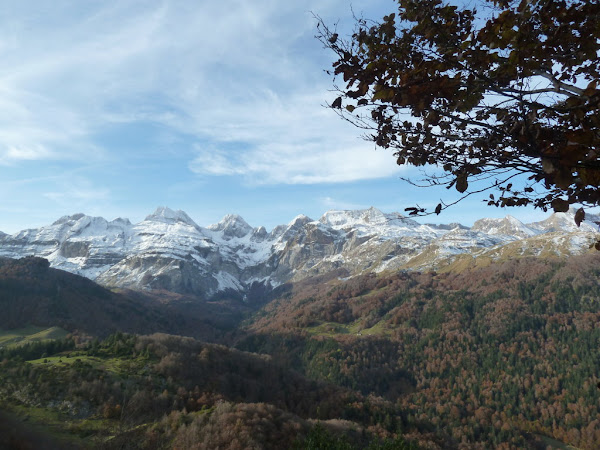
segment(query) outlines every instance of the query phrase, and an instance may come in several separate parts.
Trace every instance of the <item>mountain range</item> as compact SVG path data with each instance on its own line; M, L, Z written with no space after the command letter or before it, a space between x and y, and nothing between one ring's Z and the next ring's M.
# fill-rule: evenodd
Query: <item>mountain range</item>
M19 259L28 256L46 257L52 267L85 276L106 287L142 290L163 290L196 296L208 300L224 294L251 301L254 297L283 284L325 274L345 278L365 273L399 270L442 270L477 265L519 256L565 256L585 253L596 239L598 217L589 215L579 228L574 221L574 211L553 214L544 221L525 224L510 215L500 219L479 219L470 228L456 223L447 225L423 224L397 213L384 213L375 208L344 211L328 211L317 221L301 214L286 225L277 226L269 232L263 227L252 227L237 215L227 215L219 223L205 227L198 226L185 212L160 207L137 225L122 217L112 220L80 214L62 217L50 225L11 234L0 233L0 256Z

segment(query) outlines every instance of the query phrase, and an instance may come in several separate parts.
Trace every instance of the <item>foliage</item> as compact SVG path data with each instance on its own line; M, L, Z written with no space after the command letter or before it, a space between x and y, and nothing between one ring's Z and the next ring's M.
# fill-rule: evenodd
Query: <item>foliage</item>
M75 341L70 337L63 338L65 339L35 341L25 343L19 346L0 348L0 360L17 357L27 360L37 359L42 357L45 355L49 355L72 349L75 347Z
M355 447L350 444L344 437L336 437L326 430L321 424L316 424L308 434L301 448L307 450L353 450Z
M295 448L299 450L355 450L359 447L350 442L346 436L337 436L326 428L321 423L317 423L309 432L303 442L296 444ZM382 441L373 440L366 448L368 450L415 450L419 448L416 444L407 442L401 436L391 439L389 438Z
M447 185L465 196L488 189L499 190L500 198L490 195L488 204L502 207L531 205L544 210L567 211L570 204L597 205L600 201L600 91L597 86L600 75L598 53L600 49L600 2L584 0L481 0L456 6L441 0L398 0L398 12L385 16L380 24L358 17L355 33L345 40L320 21L318 37L325 46L335 52L333 78L343 77L343 85L336 88L341 95L330 105L344 118L369 133L367 137L380 147L393 149L399 165L434 166L444 172L425 173L424 185ZM442 202L434 209L437 214L450 205ZM424 209L415 206L410 214L424 213ZM584 217L583 208L575 219L579 223ZM514 177L525 182L515 188Z
M35 355L26 345L12 349L10 354L5 354L0 366L0 410L24 411L30 416L37 410L40 420L74 439L84 437L91 448L227 448L231 449L262 448L269 449L290 448L294 442L301 442L311 428L310 419L322 419L341 436L360 428L370 428L387 437L395 436L381 427L379 418L400 413L391 402L374 402L348 389L308 379L273 362L270 358L188 338L162 334L138 336L118 332L101 341L96 339L74 350L72 342L37 343ZM375 438L366 430L355 442L366 448ZM44 358L24 362L24 358L39 357L42 350ZM343 417L353 418L353 422L337 419ZM16 436L25 442L28 436Z
M425 448L543 448L548 443L594 449L600 441L600 326L600 254L594 253L563 260L521 259L457 272L368 274L347 280L330 280L325 284L299 283L285 292L285 299L268 304L236 334L238 349L165 334L139 336L117 332L103 340L95 339L83 344L72 339L6 348L0 359L0 408L16 421L19 412L28 416L26 425L44 422L79 445L81 440L93 448L291 448L295 446L345 448L413 448L416 443ZM310 333L316 323L334 324L321 335ZM367 336L374 325L383 332Z
M177 431L173 444L174 448L190 449L214 449L225 448L233 450L257 449L274 450L291 447L297 436L305 433L308 428L307 422L296 416L264 403L252 404L243 403L237 404L223 402L216 406L210 414L196 415L190 423Z

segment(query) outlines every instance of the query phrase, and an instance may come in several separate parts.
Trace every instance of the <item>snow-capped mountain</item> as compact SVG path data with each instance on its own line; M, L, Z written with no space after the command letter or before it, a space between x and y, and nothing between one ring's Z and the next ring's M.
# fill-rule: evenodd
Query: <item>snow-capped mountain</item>
M119 218L112 221L80 214L63 217L49 226L27 230L11 235L0 233L0 256L16 258L32 255L47 258L54 267L86 276L106 286L139 289L163 289L184 293L191 293L207 299L222 291L234 291L244 295L257 286L272 288L283 283L337 270L350 276L367 271L379 272L402 269L437 269L449 266L464 257L497 259L505 256L567 254L584 253L596 238L598 217L590 217L578 228L574 222L574 211L562 214L553 214L544 221L526 224L510 216L500 219L480 219L470 228L457 224L443 225L421 224L398 213L386 214L374 208L349 211L328 211L318 221L301 215L269 232L263 227L253 228L238 215L227 215L219 223L205 227L199 226L184 212L161 207L138 224L132 224L129 220Z
M509 215L502 219L480 219L476 221L470 231L476 231L492 235L503 235L514 236L522 238L531 237L546 231L543 228L539 229L535 229L524 224L517 219Z

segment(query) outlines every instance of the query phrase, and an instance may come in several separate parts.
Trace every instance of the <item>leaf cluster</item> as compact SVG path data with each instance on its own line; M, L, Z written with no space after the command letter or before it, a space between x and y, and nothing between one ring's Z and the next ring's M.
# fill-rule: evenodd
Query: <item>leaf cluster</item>
M320 21L318 39L336 54L332 74L339 96L330 106L345 119L367 132L366 137L380 147L392 149L399 165L435 166L436 170L414 185L441 185L455 189L464 196L487 190L500 191L500 197L490 196L486 203L499 207L532 205L543 210L567 211L572 204L597 205L600 201L600 91L597 87L600 76L600 2L584 0L527 0L517 1L481 0L460 7L438 0L398 0L398 12L386 15L380 23L357 18L355 31L349 39L341 38ZM411 208L411 215L427 213L423 208ZM443 202L434 210L437 214L450 205ZM522 180L516 188L512 183L513 177Z

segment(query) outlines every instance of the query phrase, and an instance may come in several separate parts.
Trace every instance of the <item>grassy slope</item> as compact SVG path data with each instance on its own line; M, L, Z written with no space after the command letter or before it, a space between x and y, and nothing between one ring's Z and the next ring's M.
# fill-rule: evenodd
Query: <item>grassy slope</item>
M59 327L42 327L31 325L25 327L16 329L4 329L0 328L0 347L4 347L11 348L33 342L45 341L65 338L69 332Z
M304 329L310 334L316 336L333 337L341 335L372 336L382 336L391 334L392 330L387 326L384 320L379 321L374 325L370 327L364 327L361 319L348 324L342 324L334 322L321 321L317 324Z
M1 403L0 412L0 417L10 417L11 428L14 436L13 441L23 443L23 448L54 448L60 449L83 448L97 448L103 442L107 442L117 433L126 433L128 428L135 429L137 425L128 426L104 418L99 414L83 417L77 417L56 408L20 403L4 399ZM57 380L64 380L64 370L76 363L83 364L116 380L125 381L134 374L139 374L147 362L145 358L133 358L129 355L122 357L91 356L79 351L66 351L61 353L43 358L26 361L33 366L40 366L48 373L53 373ZM29 436L25 429L33 431L33 435ZM38 447L40 443L44 445Z

